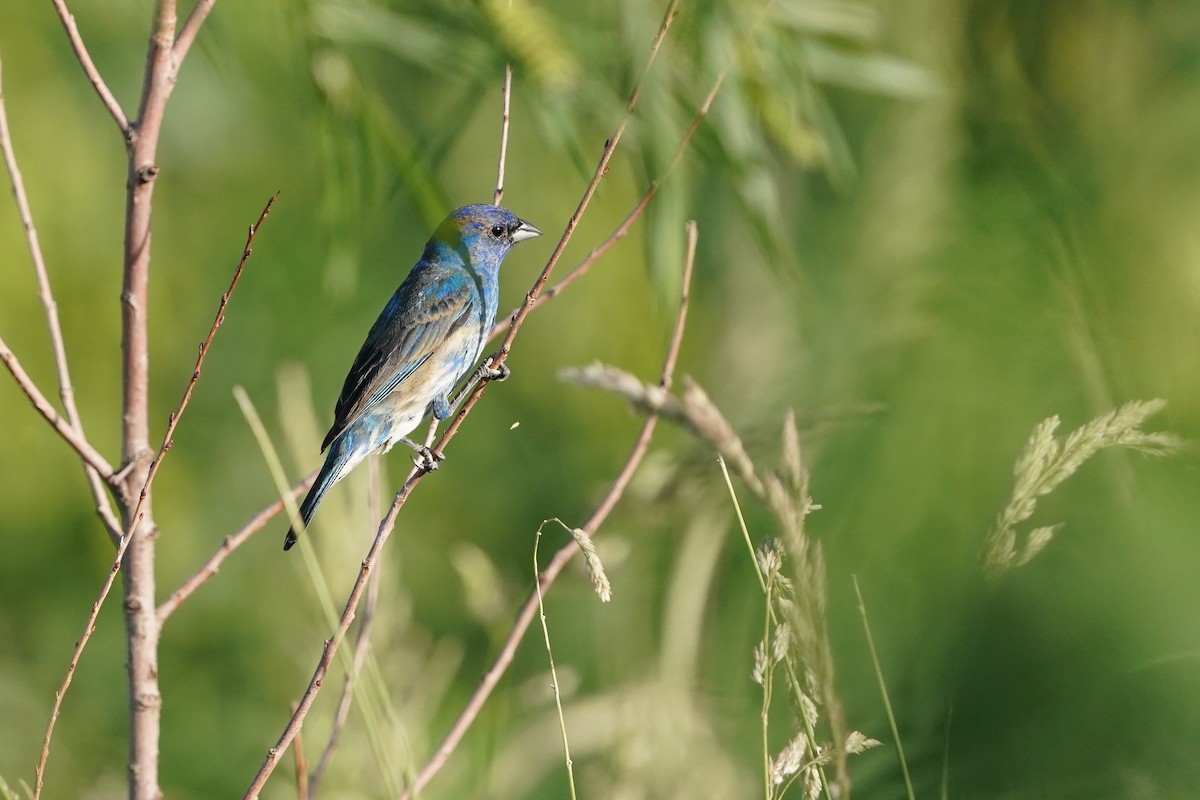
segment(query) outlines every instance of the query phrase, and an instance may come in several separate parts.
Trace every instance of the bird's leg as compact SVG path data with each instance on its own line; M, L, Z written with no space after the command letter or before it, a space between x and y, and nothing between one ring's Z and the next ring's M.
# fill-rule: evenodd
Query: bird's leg
M510 376L511 370L503 364L498 367L492 367L493 357L489 356L476 368L467 382L451 401L444 396L435 398L429 406L429 412L434 419L440 421L448 418L482 379L502 381ZM404 443L418 454L413 463L426 472L435 471L445 456L404 436L396 441Z
M472 375L452 400L445 405L446 416L438 416L439 407L436 400L432 411L436 418L443 419L449 416L475 388L480 381L485 379L489 381L501 382L510 378L511 370L502 362L499 367L493 367L495 356L489 356L473 371Z
M445 458L444 454L435 452L430 448L422 444L416 442L406 437L401 437L397 441L406 445L415 451L418 455L413 461L414 465L426 472L431 472L437 470L441 461Z
M490 381L501 382L507 380L511 374L510 368L504 363L500 363L498 367L491 366L496 362L496 356L488 356L475 371L480 374L480 379L485 378Z

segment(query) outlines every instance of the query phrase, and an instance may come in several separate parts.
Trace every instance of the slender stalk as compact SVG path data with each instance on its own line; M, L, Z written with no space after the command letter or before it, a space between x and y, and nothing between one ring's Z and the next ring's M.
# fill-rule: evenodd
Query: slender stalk
M424 473L415 469L394 499L389 511L379 525L377 535L362 562L359 574L351 589L334 634L325 641L320 658L309 685L276 744L269 750L263 764L244 794L245 799L257 798L263 787L277 765L279 756L284 753L300 731L304 720L329 670L339 646L355 616L355 612L375 563L395 523L396 516L409 495Z
M201 566L198 570L174 591L156 610L161 625L197 590L212 577L217 574L222 564L235 550L255 533L263 528L285 508L285 500L279 499L258 513L238 531L225 537L217 549ZM319 471L315 470L290 490L290 496L295 502L311 485Z
M551 682L560 729L568 778L568 785L571 800L576 800L577 796L570 747L562 705L560 686L554 660L544 605L544 600L539 583L538 548L542 535L542 529L546 523L542 522L536 533L533 551L533 565L538 606L538 616L540 621L551 674Z
M328 740L317 764L313 769L308 782L310 796L315 797L322 778L329 766L347 721L354 696L355 682L362 670L369 647L371 629L376 616L379 594L380 572L372 572L368 582L367 597L357 629L351 668L347 671ZM371 457L369 461L369 477L367 502L369 519L376 519L379 514L379 457Z
M83 441L86 437L76 404L56 302L51 288L44 258L33 219L30 205L12 143L2 85L0 85L0 145L29 250L49 331L59 386L59 394L68 422ZM83 466L98 516L115 543L120 539L121 527L113 511L105 482L111 471L104 473L104 478L85 458Z
M299 800L309 800L312 796L311 787L308 780L308 766L302 737L298 736L293 750L297 787L297 796ZM296 708L293 706L293 713Z
M872 664L875 671L890 729L894 739L898 758L906 790L906 794L909 800L915 800L915 793L903 748L894 712L887 689L868 619L865 603L856 576L852 578L860 616L862 621Z
M540 293L532 303L532 308L536 308L551 300L580 278L604 255L618 242L626 236L634 223L640 218L657 192L675 170L695 134L708 115L727 73L722 72L713 84L692 121L677 145L676 150L666 169L653 180L643 195L615 230L564 277L551 287ZM509 326L509 321L520 312L522 307L518 306L493 327L488 340L499 337Z
M56 411L51 403L40 391L25 371L17 358L1 337L0 340L0 359L35 408L51 425L64 441L78 453L83 462L96 470L108 480L112 480L113 468L101 453L97 451Z
M177 69L189 50L200 28L215 4L217 0L197 0L181 28L172 48L174 61Z
M775 573L769 573L766 579L764 597L765 603L764 612L763 635L761 640L762 654L765 664L762 676L762 700L760 712L761 741L764 776L763 783L765 800L772 800L771 757L769 742L769 716L772 699L774 663L771 641L771 624Z
M503 197L505 186L505 172L508 144L510 121L510 108L513 71L510 64L506 64L502 98L502 114L500 144L498 163L496 188L493 197L493 205L499 205Z
M106 85L90 56L79 31L74 18L67 8L64 0L51 0L67 35L70 44L87 77L106 108L127 140L132 136L132 127L119 103Z

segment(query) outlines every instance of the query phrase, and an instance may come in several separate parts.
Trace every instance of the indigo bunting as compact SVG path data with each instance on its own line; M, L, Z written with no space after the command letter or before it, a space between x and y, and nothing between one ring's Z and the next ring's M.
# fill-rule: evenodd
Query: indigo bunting
M419 452L425 470L436 468L437 463L429 449L406 437L428 413L438 420L446 419L479 377L504 379L508 373L485 364L452 401L449 394L480 357L496 317L498 305L498 270L513 244L540 235L541 231L502 208L490 205L468 205L456 210L435 230L419 260L377 318L350 369L335 408L334 421L322 444L322 451L328 450L323 466L300 508L300 516L306 527L326 492L372 452L387 452L399 441ZM290 549L297 539L294 529L288 529L283 549Z

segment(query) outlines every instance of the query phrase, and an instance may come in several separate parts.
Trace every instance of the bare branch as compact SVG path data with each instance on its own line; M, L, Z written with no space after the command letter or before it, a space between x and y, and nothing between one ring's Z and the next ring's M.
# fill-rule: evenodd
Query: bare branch
M105 83L90 56L80 34L74 18L65 5L65 0L51 0L67 35L72 48L87 77L103 103L120 129L124 138L128 141L132 135L131 125L120 105Z
M505 173L510 123L510 110L512 79L512 69L510 64L506 64L505 75L502 97L502 112L501 133L496 186L493 198L493 205L500 205L504 192Z
M228 288L221 297L216 314L204 341L200 344L196 361L180 401L176 410L170 414L162 443L157 454L147 470L147 475L138 502L131 515L136 526L138 516L147 500L151 484L166 453L173 444L172 436L177 427L179 419L189 402L196 384L201 374L203 364L218 329L224 321L224 313L233 292L239 281L246 263L252 253L252 244L259 229L268 216L279 193L277 191L267 202L255 223L249 227L247 237L242 254Z
M671 336L659 386L666 390L670 389L683 339L690 302L690 291L698 242L698 225L693 219L687 223L687 246L679 306Z
M285 500L279 499L261 511L236 532L225 537L217 549L194 574L181 584L157 609L157 614L160 624L164 623L192 594L217 573L225 560L254 534L263 528L285 508ZM290 490L290 497L296 501L313 483L318 471L315 470Z
M40 797L44 781L45 766L49 756L49 749L55 725L57 721L66 692L70 685L84 648L95 628L95 623L103 600L109 593L117 575L124 552L129 538L124 537L112 566L99 595L99 599L93 605L82 636L75 646L64 680L56 692L51 715L43 740L41 752L35 772L34 800Z
M182 63L200 28L215 4L216 0L197 0L179 32L172 49L176 72Z
M547 566L539 575L537 586L521 607L511 630L494 662L434 754L417 775L413 783L401 796L401 800L407 800L419 794L448 760L490 696L514 658L516 650L538 611L540 596L553 582L580 548L574 539L557 551ZM652 413L646 417L630 454L613 484L582 530L589 538L595 534L624 494L647 450L659 417ZM659 383L665 390L671 386L686 321L696 248L697 230L694 222L689 222L687 258L683 274L681 298Z
M355 616L355 611L367 584L367 580L386 540L392 531L398 513L415 487L426 473L414 468L395 497L388 512L378 526L376 536L362 562L359 574L352 587L335 632L324 644L321 655L309 685L276 744L268 751L265 761L244 794L246 800L256 798L277 765L279 756L283 753L299 733L305 718L326 676L339 646Z
M33 382L2 338L0 338L0 358L35 408L54 428L64 440L77 452L87 465L95 469L108 480L112 479L113 469L106 459L98 452L58 413Z
M348 718L353 698L355 680L361 672L370 645L370 632L375 619L379 595L380 573L376 570L369 578L367 596L357 630L351 670L347 672L328 741L316 766L309 777L308 786L310 796L316 796L318 786L331 761ZM379 514L379 458L371 458L369 462L370 474L367 503L369 518L374 520Z
M618 242L625 237L632 226L642 215L657 192L674 171L695 134L708 115L727 73L723 71L717 78L697 113L677 145L676 150L666 169L652 181L644 194L614 231L561 280L541 293L532 304L534 309L555 297L586 273L595 262L604 255ZM489 341L504 332L509 325L509 321L520 311L521 307L517 307L493 327L489 337Z
M128 147L122 298L122 422L121 426L123 513L127 533L121 545L127 662L127 680L130 715L128 748L129 800L157 800L162 794L158 779L162 697L159 685L158 645L160 632L156 611L155 560L157 533L148 491L152 469L161 456L152 459L149 416L149 288L152 208L158 168L157 151L166 105L176 83L176 64L172 51L177 21L175 0L155 0L137 119ZM106 588L96 608L108 594Z
M309 800L311 796L308 778L308 768L303 743L302 736L297 736L296 745L293 752L294 756L298 800ZM293 714L296 709L294 703L292 708Z
M46 315L57 372L60 398L69 423L82 439L86 438L74 398L74 393L66 357L65 346L55 300L51 288L31 209L17 162L8 124L2 85L0 85L0 145L10 179L11 187L18 208L39 287L39 294ZM121 526L111 506L108 491L97 470L84 461L84 470L99 518L115 544L121 536ZM105 474L106 480L111 471Z
M82 654L95 628L96 620L121 568L126 552L135 538L134 533L142 522L151 484L161 462L172 443L171 437L186 406L199 375L209 346L222 321L225 308L252 251L251 246L258 229L269 213L277 195L270 198L255 224L250 227L242 255L228 289L222 297L210 331L200 348L197 360L178 408L170 416L168 426L160 449L148 468L136 505L128 514L126 531L120 542L113 564L89 615L82 634L74 649L65 677L56 694L51 716L44 738L40 757L36 770L35 800L40 796L52 736L62 703ZM147 612L152 619L155 633L159 626L158 617L152 605ZM141 703L152 702L135 693L132 703L136 710ZM157 753L157 736L153 743ZM148 599L153 600L152 591Z

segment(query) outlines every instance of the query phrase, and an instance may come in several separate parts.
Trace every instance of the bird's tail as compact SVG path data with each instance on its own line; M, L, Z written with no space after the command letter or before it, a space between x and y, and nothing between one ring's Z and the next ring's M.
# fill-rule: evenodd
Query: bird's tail
M306 529L314 514L317 507L329 489L362 459L364 455L354 451L346 452L343 440L336 440L330 448L325 461L313 484L300 507L299 515ZM285 538L283 549L288 550L297 542L298 536L294 528L289 528Z

